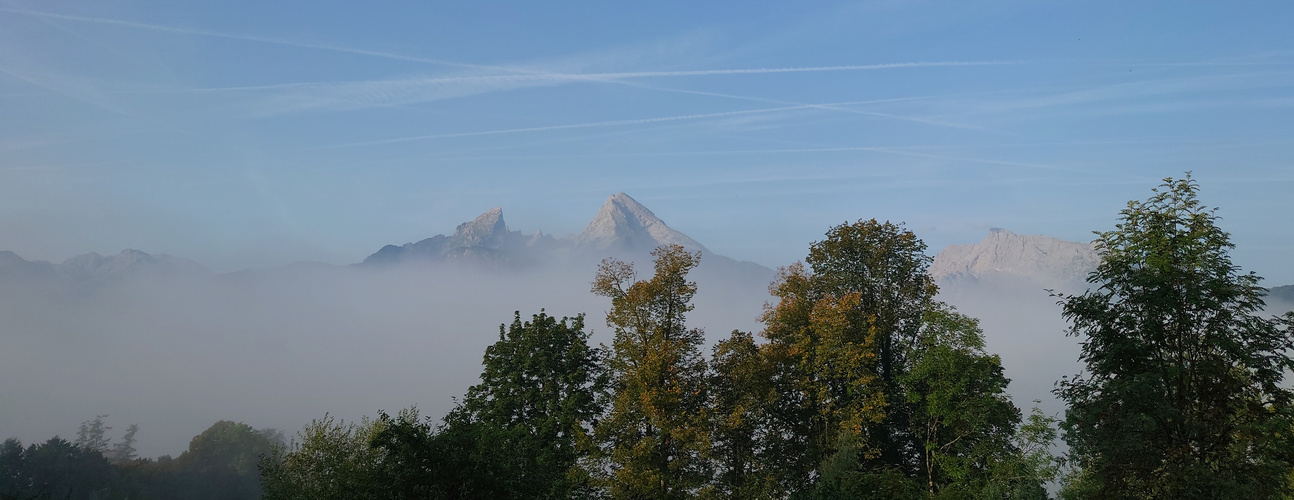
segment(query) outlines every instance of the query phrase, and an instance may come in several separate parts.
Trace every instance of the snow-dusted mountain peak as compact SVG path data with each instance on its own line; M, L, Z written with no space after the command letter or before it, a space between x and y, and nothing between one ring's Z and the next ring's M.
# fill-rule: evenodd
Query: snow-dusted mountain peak
M649 251L661 245L675 244L696 250L705 250L703 246L684 234L669 227L650 210L622 191L608 197L592 221L575 239L582 245L600 250L613 249L641 252Z

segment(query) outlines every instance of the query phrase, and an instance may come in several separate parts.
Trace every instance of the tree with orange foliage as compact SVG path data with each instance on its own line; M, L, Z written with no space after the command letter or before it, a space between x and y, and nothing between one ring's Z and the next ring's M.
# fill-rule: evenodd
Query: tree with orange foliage
M686 327L685 314L693 309L691 300L696 292L696 283L687 280L687 274L697 265L701 254L689 252L679 245L662 246L653 252L655 272L650 280L636 280L632 264L612 259L602 261L592 285L592 292L612 299L612 309L607 315L607 326L614 328L614 343L607 363L614 391L609 415L596 427L596 434L604 446L607 475L604 479L613 498L691 498L701 493L711 477L705 455L708 445L706 365L699 349L704 340L702 330Z

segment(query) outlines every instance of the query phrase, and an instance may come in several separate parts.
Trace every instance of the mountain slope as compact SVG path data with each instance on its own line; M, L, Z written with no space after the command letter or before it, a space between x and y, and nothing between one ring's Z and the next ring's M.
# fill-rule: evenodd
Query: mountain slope
M592 221L575 239L578 245L584 248L597 251L614 251L638 253L646 253L662 245L676 244L692 250L700 250L704 253L710 253L705 247L686 235L669 227L651 211L623 192L608 197Z
M72 257L57 265L42 261L28 261L10 251L0 251L0 282L14 282L24 280L38 280L71 284L93 284L145 276L158 277L189 277L210 275L210 271L193 261L165 254L153 255L137 250L127 249L116 255L104 256L93 252Z
M736 261L715 255L694 239L670 227L650 210L626 194L622 192L609 196L592 220L580 234L557 239L539 232L530 235L508 230L500 208L493 208L471 221L459 224L452 235L437 235L420 241L399 246L387 245L365 259L363 265L378 265L409 261L435 261L466 260L489 263L533 264L556 259L595 260L610 256L632 257L645 255L660 245L676 244L692 250L700 250L711 261Z
M1101 260L1093 244L1066 241L1042 235L1020 235L995 227L981 242L970 245L951 245L935 257L929 272L938 281L995 279L1000 278L1023 280L1042 284L1082 282Z
M388 264L409 261L439 261L461 259L474 261L512 264L532 261L541 257L539 254L556 246L556 240L540 232L527 236L518 231L508 231L501 208L494 207L472 220L458 225L452 235L438 235L413 243L407 243L401 246L387 245L365 259L361 264L368 265Z

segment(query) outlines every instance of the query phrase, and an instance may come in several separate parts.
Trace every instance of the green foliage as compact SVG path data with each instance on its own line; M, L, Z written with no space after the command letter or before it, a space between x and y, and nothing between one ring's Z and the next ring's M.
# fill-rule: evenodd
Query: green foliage
M586 441L594 419L601 411L600 403L606 382L597 351L588 345L582 316L558 319L541 312L523 323L518 312L507 330L500 326L499 341L487 348L480 383L469 390L461 405L447 419L439 441L446 445L462 441L468 446L475 446L469 466L482 480L473 490L488 494L492 498L569 498L574 492L587 486L587 478L576 462L587 453Z
M384 475L386 483L386 495L378 498L405 499L473 498L469 495L450 495L447 485L464 483L464 468L452 466L467 456L467 452L476 449L475 440L467 441L473 446L453 447L444 445L447 432L438 434L429 419L419 419L416 410L411 408L398 413L396 418L380 411L376 426L380 429L368 444L373 448L381 450Z
M858 308L876 331L878 373L890 390L894 389L908 353L916 340L925 313L937 291L934 281L926 271L932 259L924 254L926 246L914 233L890 222L881 223L873 219L834 227L826 233L826 239L812 244L806 262L813 270L813 286L822 293L837 296L856 293L859 301Z
M386 420L364 420L349 423L327 415L322 419L314 420L303 428L289 444L274 446L272 453L259 462L265 500L311 499L326 500L334 499L377 498L387 486L383 472L383 450L370 447L370 442L384 429Z
M859 435L842 431L834 447L834 452L821 463L818 469L820 475L811 488L803 490L791 498L810 498L816 500L840 500L870 498L892 500L916 500L922 498L923 494L919 484L897 469L883 466L869 467L860 466L868 461L864 454L864 450L858 446Z
M709 481L709 464L704 458L709 446L705 362L701 355L702 331L686 328L686 313L693 309L691 302L697 286L685 277L698 263L701 254L688 252L678 245L661 247L652 252L656 274L649 280L634 280L633 265L613 260L603 260L592 286L593 292L612 299L612 309L607 315L607 325L615 330L614 344L607 362L614 390L608 415L596 429L598 441L604 443L611 476L604 479L613 498L684 498L699 494Z
M718 343L713 351L709 389L713 426L709 456L716 470L713 488L709 495L713 498L754 499L776 497L776 458L766 443L769 438L768 415L775 397L771 365L761 353L751 334L734 330L729 338Z
M1278 498L1289 495L1291 392L1281 385L1286 371L1294 366L1289 354L1293 339L1289 319L1261 318L1262 294L1256 274L1242 274L1230 260L1230 236L1216 225L1217 215L1197 200L1197 183L1188 176L1182 180L1167 179L1146 202L1131 201L1113 231L1098 234L1103 261L1087 281L1099 287L1082 295L1062 297L1065 318L1073 324L1071 334L1083 338L1081 359L1087 372L1061 382L1056 393L1070 404L1062 427L1080 472L1068 485L1068 494L1100 498Z
M991 463L990 477L981 494L981 498L1013 500L1044 500L1049 498L1045 487L1060 478L1063 462L1053 454L1050 449L1057 437L1056 419L1045 415L1036 405L1022 425L1017 429L1013 442L1016 452Z
M995 466L1013 458L1019 453L1011 439L1022 417L1005 391L1009 380L1004 376L999 356L985 353L983 335L975 320L945 308L934 308L928 311L916 346L907 357L911 367L899 378L911 412L909 432L921 453L919 468L923 473L927 493L933 498L951 487L968 493L984 490L994 478Z
M605 380L597 351L589 347L582 317L556 319L541 312L525 323L517 312L510 327L500 326L499 340L486 350L480 383L470 388L463 401L436 426L418 418L416 411L406 410L393 417L381 411L377 420L350 427L321 425L332 432L320 432L317 448L325 449L331 441L334 456L364 458L335 460L343 465L321 467L354 479L332 478L329 484L366 484L370 487L351 491L332 489L339 497L396 498L480 498L484 499L571 498L588 487L587 475L576 464L587 452L588 434L599 412ZM289 496L306 490L284 481L282 498L327 498L323 493ZM292 453L263 469L267 477L282 474L283 464L291 464ZM328 452L304 453L303 461L317 461ZM311 471L308 477L319 477L321 472Z
M34 444L24 449L20 441L9 439L0 444L0 499L93 499L126 498L113 490L113 485L117 482L118 474L100 452L75 445L59 437L54 437L41 444Z
M842 457L856 457L857 470L895 470L904 475L915 475L920 463L918 449L908 429L911 415L900 379L918 339L924 315L931 306L937 289L926 271L931 259L924 254L925 246L914 234L895 224L871 220L832 227L825 240L812 244L807 260L812 272L797 264L782 270L770 290L779 302L764 312L766 352L778 380L771 446L788 457L779 484L791 491L811 482L820 463L841 463ZM852 451L842 454L839 443L848 443Z
M985 353L983 335L975 321L933 300L938 289L926 271L930 261L923 242L899 225L868 220L831 228L825 240L812 244L807 261L812 271L798 264L782 269L770 290L779 301L764 313L766 343L758 348L772 387L760 413L766 420L760 424L760 450L773 471L773 496L800 498L1026 498L1040 491L1050 469L1034 467L1042 456L1025 456L1016 432L1022 417L1005 392L1007 383L999 357ZM1032 438L1043 439L1048 435L1034 431Z

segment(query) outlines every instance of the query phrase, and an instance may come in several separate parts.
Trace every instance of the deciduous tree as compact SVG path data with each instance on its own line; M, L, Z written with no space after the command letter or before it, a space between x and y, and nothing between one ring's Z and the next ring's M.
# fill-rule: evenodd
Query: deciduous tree
M750 499L775 498L782 496L777 486L779 459L769 445L771 429L769 416L775 396L771 366L750 333L733 330L729 338L718 343L713 350L709 388L713 430L709 455L716 469L712 498Z
M1082 472L1080 489L1097 498L1278 498L1289 494L1291 391L1281 383L1291 366L1292 318L1263 318L1263 292L1254 273L1243 274L1230 258L1230 236L1216 225L1219 217L1197 199L1198 184L1188 175L1182 179L1166 179L1148 200L1130 202L1112 231L1097 234L1102 261L1088 280L1095 288L1081 295L1061 297L1064 317L1072 324L1071 335L1081 337L1085 372L1061 382L1056 393L1069 404L1064 423L1065 437Z
M636 280L632 264L606 259L599 267L591 291L612 299L612 309L607 315L607 326L614 328L614 343L606 364L612 377L613 394L609 413L597 428L597 435L606 445L611 475L607 482L613 498L645 498L662 499L687 498L701 493L711 476L704 455L708 447L707 397L705 384L706 366L700 351L703 332L686 326L686 313L690 311L697 284L687 280L687 275L697 264L701 254L689 252L679 245L661 247L653 251L655 273L649 280Z
M1009 381L1005 376L1000 358L985 352L985 340L976 320L944 307L937 307L928 311L916 346L908 356L910 367L900 378L911 413L909 433L919 448L921 478L930 497L957 492L967 496L980 494L993 485L993 490L1004 490L1013 481L1022 487L1009 490L1019 490L1029 486L1040 491L1041 485L1036 478L995 478L1005 471L998 465L1015 460L1021 451L1012 440L1022 416L1005 391Z
M811 244L807 269L799 263L782 270L770 290L779 301L764 312L767 355L775 367L778 400L773 416L777 442L770 444L790 456L781 483L791 488L811 482L816 470L829 461L839 469L842 457L832 457L840 451L875 470L895 468L899 477L917 475L921 457L909 431L910 412L900 378L908 366L908 356L915 348L925 313L930 309L937 289L926 271L931 259L924 254L925 246L913 233L893 223L869 220L833 227L822 241Z
M577 466L577 460L588 452L584 445L600 406L606 383L598 351L589 346L582 315L559 320L541 311L525 323L517 313L507 330L500 326L499 340L486 349L480 383L469 390L462 403L446 420L445 433L470 434L482 448L471 455L484 459L475 466L485 482L476 489L491 491L491 498L569 498L577 491L587 486L586 476Z
M275 446L272 453L260 461L260 474L265 500L317 499L321 500L363 498L382 498L389 486L384 475L383 450L370 446L370 442L385 428L386 421L363 419L358 422L346 422L326 414L322 419L313 420L300 431L290 443Z

